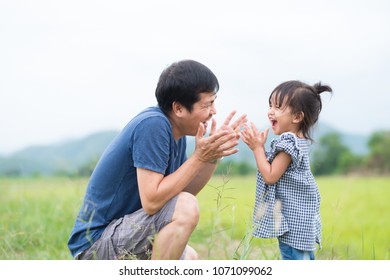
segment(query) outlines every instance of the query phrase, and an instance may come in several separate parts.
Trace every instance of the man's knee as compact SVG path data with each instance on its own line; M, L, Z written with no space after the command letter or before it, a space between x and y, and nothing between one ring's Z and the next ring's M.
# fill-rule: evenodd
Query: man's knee
M186 192L183 192L179 194L176 205L174 213L174 219L181 224L185 224L190 227L195 228L198 223L199 219L199 209L198 202L195 196L191 194Z

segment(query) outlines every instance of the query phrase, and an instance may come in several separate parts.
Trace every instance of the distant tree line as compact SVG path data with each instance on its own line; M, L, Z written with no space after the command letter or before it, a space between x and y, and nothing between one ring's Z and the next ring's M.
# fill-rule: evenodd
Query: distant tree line
M314 175L346 174L375 175L390 175L390 131L379 131L372 134L369 139L368 144L369 151L367 155L362 156L353 154L349 148L341 142L341 136L337 133L329 133L320 138L317 148L313 151L312 168Z
M373 175L390 175L390 131L378 131L371 135L368 142L369 152L365 155L357 155L353 153L349 147L342 143L341 134L334 132L323 135L316 144L311 159L312 170L314 175L318 176L323 175L344 175L348 174ZM254 174L258 169L249 162L243 161L239 162L235 161L230 161L225 159L219 163L215 173L219 175L245 175ZM94 159L93 161L81 167L74 176L89 176L92 172L98 160Z
M343 143L341 134L334 132L323 135L315 144L311 156L311 162L313 174L317 176L326 175L344 175L348 174L367 175L390 175L390 131L377 131L371 135L368 141L368 153L364 155L357 155L352 152L350 148ZM253 162L245 161L229 161L227 158L220 162L216 170L215 174L234 175L245 175L254 174L257 169ZM54 175L57 176L80 177L89 177L97 164L98 158L95 158L75 170L71 172L62 170L58 170ZM16 170L10 170L2 176L17 177L21 176L20 171ZM36 172L31 177L37 177L41 175Z

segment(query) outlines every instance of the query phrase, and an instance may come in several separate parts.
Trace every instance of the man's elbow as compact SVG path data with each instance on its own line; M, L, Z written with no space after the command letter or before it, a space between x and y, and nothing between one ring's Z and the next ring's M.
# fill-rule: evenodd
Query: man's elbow
M160 209L162 207L160 207L154 203L149 202L147 203L142 203L142 207L145 212L149 215L153 215L157 213Z

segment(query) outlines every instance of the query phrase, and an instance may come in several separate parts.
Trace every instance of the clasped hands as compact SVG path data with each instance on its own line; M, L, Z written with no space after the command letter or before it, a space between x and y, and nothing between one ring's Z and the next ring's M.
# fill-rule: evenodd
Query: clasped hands
M204 137L206 130L202 122L199 125L198 130L195 138L196 142L194 154L198 157L199 160L206 162L213 163L222 158L236 153L238 152L238 149L234 147L237 146L240 136L240 132L241 128L247 121L246 114L242 115L235 121L231 125L230 123L237 111L232 111L227 117L221 127L217 129L216 126L216 121L212 119L211 129L208 137Z

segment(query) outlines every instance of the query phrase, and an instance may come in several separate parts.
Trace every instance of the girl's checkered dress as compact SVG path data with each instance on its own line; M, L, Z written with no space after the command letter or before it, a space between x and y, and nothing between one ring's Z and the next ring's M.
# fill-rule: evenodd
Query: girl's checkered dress
M282 242L287 244L296 249L306 251L314 251L316 248L316 243L321 243L320 196L317 185L310 169L309 156L309 140L297 138L293 133L283 133L280 138L271 142L271 149L266 155L269 162L272 162L278 152L283 151L291 156L292 162L278 182L272 185L266 185L260 173L257 171L256 196L255 207L253 215L253 235L257 237L268 238L276 237Z

